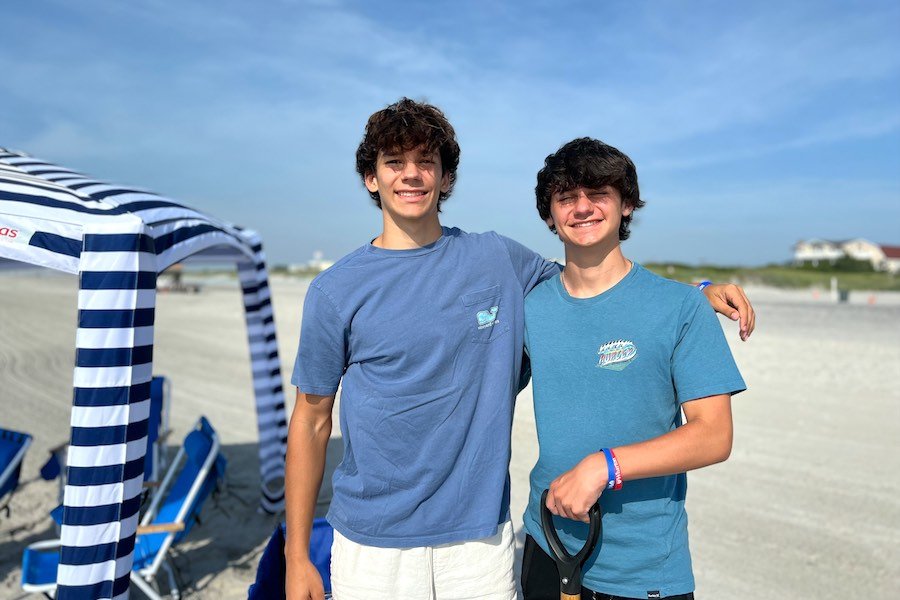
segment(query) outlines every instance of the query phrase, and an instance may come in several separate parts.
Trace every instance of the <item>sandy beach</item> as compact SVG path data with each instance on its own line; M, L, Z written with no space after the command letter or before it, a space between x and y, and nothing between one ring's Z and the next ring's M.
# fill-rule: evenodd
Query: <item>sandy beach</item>
M896 375L900 357L900 302L895 294L852 295L849 304L833 304L825 294L754 289L747 290L758 311L758 329L749 342L741 343L732 322L722 324L749 389L733 401L736 433L733 454L727 462L689 475L688 511L698 599L864 598L890 595L900 577L900 388ZM172 443L178 443L200 415L206 415L218 431L228 460L229 493L207 503L202 521L175 557L188 598L245 599L260 553L279 518L258 513L257 433L242 305L235 279L201 280L203 291L192 295L159 293L156 317L155 373L168 375L173 384ZM0 426L31 433L35 438L24 463L21 486L11 502L12 517L0 516L0 598L25 598L20 586L20 555L27 544L55 536L48 513L56 504L57 482L45 482L37 476L50 448L68 440L76 314L77 279L72 276L33 271L0 274ZM272 285L281 361L290 408L294 390L289 386L306 283L290 279L274 279ZM530 389L519 396L513 433L512 514L518 530L527 494L528 474L537 454ZM336 417L329 462L340 460L340 440ZM322 512L331 494L326 484L319 501Z

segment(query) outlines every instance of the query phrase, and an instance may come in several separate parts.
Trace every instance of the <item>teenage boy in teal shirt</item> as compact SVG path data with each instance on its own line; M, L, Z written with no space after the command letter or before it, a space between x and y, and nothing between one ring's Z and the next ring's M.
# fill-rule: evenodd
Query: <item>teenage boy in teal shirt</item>
M586 543L588 509L600 498L603 526L601 543L583 567L583 597L608 599L693 598L694 587L684 506L687 471L726 460L732 445L731 395L745 389L715 314L697 288L661 278L623 256L620 243L627 238L633 212L642 207L635 166L625 154L597 140L582 137L566 144L547 159L537 178L536 196L539 214L565 245L566 269L535 287L525 301L525 338L532 371L535 415L540 451L530 478L531 490L524 521L527 534L521 580L526 600L558 598L559 579L541 528L540 497L549 488L546 504L552 513L570 520L556 520L559 536L572 555Z

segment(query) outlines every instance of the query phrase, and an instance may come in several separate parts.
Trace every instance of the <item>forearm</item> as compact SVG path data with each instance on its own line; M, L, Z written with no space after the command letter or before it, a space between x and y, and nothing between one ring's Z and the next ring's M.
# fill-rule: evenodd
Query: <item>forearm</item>
M287 535L285 551L289 566L292 561L308 559L309 542L316 503L324 472L327 448L332 426L330 410L327 415L311 414L296 408L290 424L286 462L285 495ZM298 397L298 407L301 401Z
M729 410L728 419L721 418L713 420L695 419L668 433L653 439L613 449L622 472L623 481L676 474L703 467L726 460L730 454L732 445L733 431Z
M724 461L730 453L732 441L732 428L730 395L725 394L691 401L682 405L688 422L676 429L653 439L612 449L619 466L621 480L634 480L676 474ZM587 511L609 486L612 471L602 450L585 457L573 468L557 477L550 485L546 506L555 514L587 522Z

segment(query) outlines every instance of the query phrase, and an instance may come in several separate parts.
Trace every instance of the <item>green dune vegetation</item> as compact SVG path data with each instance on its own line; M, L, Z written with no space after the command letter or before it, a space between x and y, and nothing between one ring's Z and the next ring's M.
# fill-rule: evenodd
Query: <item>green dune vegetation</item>
M734 282L743 285L764 285L782 288L815 288L830 289L832 278L836 278L839 290L892 291L900 291L900 275L874 271L869 263L850 259L842 259L833 265L820 265L816 267L808 265L772 264L759 267L745 267L710 265L690 265L678 263L646 263L645 267L665 277L685 282L693 282L706 279L716 282Z
M844 291L900 291L900 274L893 275L886 272L873 271L869 262L841 259L835 264L815 267L807 265L773 264L757 267L724 266L720 265L692 265L681 263L641 263L648 269L662 276L682 282L691 283L707 279L718 283L731 282L747 285L760 285L792 289L802 289L811 288L830 289L832 278L837 278L838 288ZM308 267L299 268L279 264L269 267L269 274L310 279L319 273L320 269ZM203 268L191 268L185 273L194 279L221 275L236 280L236 274L233 269L226 270Z

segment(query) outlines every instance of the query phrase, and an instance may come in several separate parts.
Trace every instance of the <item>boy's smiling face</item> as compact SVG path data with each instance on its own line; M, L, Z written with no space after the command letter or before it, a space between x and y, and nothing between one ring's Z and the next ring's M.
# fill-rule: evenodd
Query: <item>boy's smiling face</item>
M550 217L546 221L549 226L555 226L560 239L566 246L588 247L600 244L610 244L614 245L619 243L619 229L622 217L630 215L633 209L629 206L623 206L621 196L617 189L609 185L596 188L579 187L569 190L552 193L550 205Z
M440 155L437 151L427 152L422 146L408 151L399 151L379 152L375 172L366 176L365 181L366 188L371 192L378 192L381 201L382 209L388 213L396 220L414 221L436 213L441 192L446 192L449 188L449 175L443 172Z

